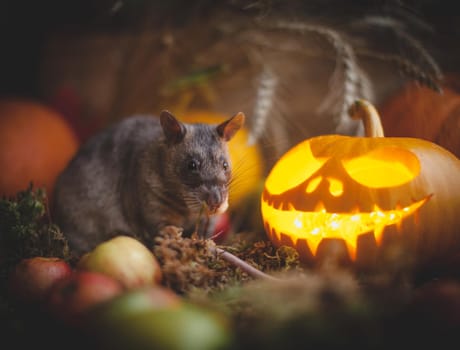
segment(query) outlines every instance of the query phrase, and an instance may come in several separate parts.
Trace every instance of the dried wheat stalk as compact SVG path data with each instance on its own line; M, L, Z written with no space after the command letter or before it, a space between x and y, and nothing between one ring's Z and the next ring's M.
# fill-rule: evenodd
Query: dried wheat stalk
M438 83L442 78L442 73L438 64L418 39L408 33L405 23L398 19L386 16L366 16L363 20L356 22L368 30L378 27L391 30L400 42L405 43L414 53L420 63L416 64L413 59L408 58L400 54L389 53L383 53L376 50L357 48L352 45L346 40L344 32L325 26L304 21L297 22L277 20L261 24L265 28L296 32L302 34L316 34L321 36L334 48L336 55L336 66L329 83L330 87L328 92L318 109L318 113L330 112L335 116L336 132L350 134L362 134L361 124L351 120L347 112L349 107L355 100L362 98L373 101L374 97L374 89L371 81L358 62L357 55L366 56L396 64L406 76L440 93L442 89ZM253 140L257 140L258 136L263 129L267 118L267 111L276 97L276 92L262 75L261 79L255 105L253 126L258 128L253 130ZM270 81L280 80L271 72ZM284 50L280 47L272 47L273 50ZM261 44L267 47L267 42Z
M259 139L265 130L266 123L270 112L273 108L274 102L274 97L278 83L278 78L270 68L265 64L259 78L257 93L255 104L251 120L252 121L251 130L248 141L249 146L255 144Z

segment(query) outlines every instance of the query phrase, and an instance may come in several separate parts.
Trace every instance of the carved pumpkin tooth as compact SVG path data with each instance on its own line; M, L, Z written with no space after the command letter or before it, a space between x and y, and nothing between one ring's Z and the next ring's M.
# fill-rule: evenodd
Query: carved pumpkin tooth
M322 240L318 240L308 239L307 241L307 245L311 251L313 255L314 256L316 257L319 244L321 241Z
M275 228L270 228L272 229L268 231L271 232L272 238L275 239L275 243L279 244L280 240L280 235Z
M268 221L264 220L264 228L266 232L270 232L271 230L271 229L270 225Z
M282 202L280 206L280 210L284 211L288 211L289 209L289 203L286 203Z
M349 241L348 240L344 240L349 256L352 260L355 260L356 258L356 248L357 240L354 245Z
M374 229L374 237L378 245L380 245L382 244L383 234L385 226L383 225L379 226Z
M325 207L323 202L321 201L319 201L316 205L314 209L314 212L325 212Z

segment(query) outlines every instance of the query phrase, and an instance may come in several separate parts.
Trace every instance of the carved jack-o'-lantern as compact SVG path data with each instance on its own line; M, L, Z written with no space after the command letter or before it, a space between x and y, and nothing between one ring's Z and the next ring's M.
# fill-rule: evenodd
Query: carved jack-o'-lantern
M355 137L339 135L328 135L315 137L302 142L287 152L274 166L267 178L261 200L261 209L266 231L270 239L277 245L288 245L296 248L304 260L315 260L323 241L343 241L351 261L364 262L377 256L387 238L397 239L411 252L415 252L419 261L439 257L460 247L460 160L448 151L433 143L415 138L385 138L377 112L372 105L365 101L357 101L351 109L352 117L363 119L367 137Z

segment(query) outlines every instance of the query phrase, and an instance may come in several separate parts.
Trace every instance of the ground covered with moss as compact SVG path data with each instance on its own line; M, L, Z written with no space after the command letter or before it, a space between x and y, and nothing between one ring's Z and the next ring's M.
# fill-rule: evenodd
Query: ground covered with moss
M168 227L157 236L151 249L160 263L163 275L162 284L184 298L193 302L210 305L222 311L232 322L237 348L289 349L301 346L322 349L333 349L345 346L362 349L381 349L393 347L448 343L455 340L456 331L460 325L460 278L455 262L443 270L416 276L395 261L383 269L363 272L329 261L316 266L307 266L300 261L296 250L284 246L276 248L264 236L254 232L237 232L221 244L194 236L184 238L180 230ZM7 290L8 273L21 259L37 256L60 257L75 265L75 257L71 257L64 235L49 217L44 192L31 187L12 198L0 200L0 255L1 271L0 308L1 318L0 329L4 339L13 342L16 348L26 348L38 344L51 348L91 348L91 339L86 339L76 330L61 324L39 310L15 302ZM227 259L225 254L231 255L234 259ZM254 275L253 270L261 272Z

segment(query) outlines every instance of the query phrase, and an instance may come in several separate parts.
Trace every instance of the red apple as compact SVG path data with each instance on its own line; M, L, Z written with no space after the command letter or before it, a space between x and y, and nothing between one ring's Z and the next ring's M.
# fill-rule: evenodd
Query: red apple
M42 301L52 286L59 280L72 274L72 268L65 260L55 257L34 257L21 260L11 271L9 275L8 284L9 292L11 296L23 302L32 303L36 303Z
M46 309L56 318L72 325L79 325L86 312L97 304L108 300L124 292L124 289L120 282L113 278L102 273L86 271L75 271L74 273L56 282L51 288L46 300Z
M160 282L162 277L161 269L158 261L151 250L149 250L146 246L136 239L128 236L118 236L96 246L92 251L82 256L77 265L77 269L103 273L116 279L122 283L128 289L140 287Z

